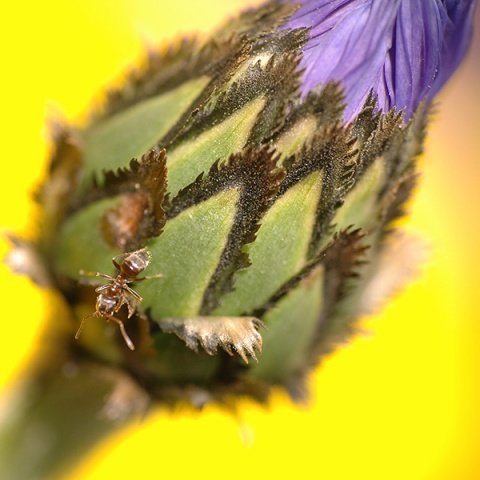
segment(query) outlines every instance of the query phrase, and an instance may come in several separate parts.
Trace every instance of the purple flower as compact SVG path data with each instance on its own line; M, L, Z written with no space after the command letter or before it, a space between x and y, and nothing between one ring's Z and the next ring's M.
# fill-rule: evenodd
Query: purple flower
M476 0L305 0L302 6L286 23L285 28L310 27L310 40L304 48L302 66L305 70L303 82L304 95L317 84L324 84L331 80L340 80L346 91L346 103L345 120L350 122L360 110L371 89L378 97L378 107L386 112L394 107L405 110L405 118L409 119L420 102L424 99L428 101L438 92L459 65L468 47L472 32Z

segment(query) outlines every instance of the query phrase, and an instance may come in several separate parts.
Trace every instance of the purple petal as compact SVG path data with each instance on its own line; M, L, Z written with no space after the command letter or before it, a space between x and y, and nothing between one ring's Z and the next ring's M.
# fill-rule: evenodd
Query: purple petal
M284 28L311 27L310 40L303 49L302 66L305 70L303 81L304 95L315 86L333 80L340 80L346 89L346 103L345 120L350 122L361 109L371 89L378 97L378 108L387 111L394 107L405 110L405 117L409 119L421 100L430 100L440 89L458 66L467 49L472 32L473 16L476 0L306 0L301 7L286 24Z
M442 5L445 16L443 27L443 36L444 40L442 48L441 66L438 77L432 91L433 95L437 93L447 81L460 64L468 49L473 31L473 21L477 0L443 0Z

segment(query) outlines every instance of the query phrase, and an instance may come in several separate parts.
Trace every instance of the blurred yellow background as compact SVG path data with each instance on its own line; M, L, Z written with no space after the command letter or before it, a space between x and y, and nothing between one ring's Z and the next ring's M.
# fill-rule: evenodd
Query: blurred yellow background
M199 414L183 408L173 414L157 408L143 423L130 426L98 447L68 478L76 479L141 478L147 475L205 478L293 478L356 479L465 480L480 478L479 350L480 333L478 299L480 181L480 92L480 35L478 31L466 62L441 96L438 111L431 126L422 163L422 178L407 226L429 245L430 257L417 279L378 316L363 323L373 334L360 337L326 360L311 379L314 395L311 405L296 408L280 391L267 409L242 401L236 417L214 406ZM167 0L80 0L44 2L10 2L3 9L1 21L2 68L1 149L0 228L26 233L34 231L35 213L30 196L44 173L48 148L45 122L46 116L59 111L70 121L81 121L93 97L141 54L143 42L153 44L182 32L205 31L249 2L245 0ZM1 264L2 317L0 323L0 387L6 392L37 354L43 317L51 306L49 297L33 286L27 278L15 277ZM1 241L1 255L7 251L6 241Z

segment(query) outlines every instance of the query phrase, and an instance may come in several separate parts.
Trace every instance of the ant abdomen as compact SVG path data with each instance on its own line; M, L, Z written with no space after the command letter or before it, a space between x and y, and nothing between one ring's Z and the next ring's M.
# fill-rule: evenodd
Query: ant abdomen
M126 279L132 279L145 270L149 264L151 259L151 255L146 248L138 250L134 252L122 254L117 256L113 258L113 262L116 267Z

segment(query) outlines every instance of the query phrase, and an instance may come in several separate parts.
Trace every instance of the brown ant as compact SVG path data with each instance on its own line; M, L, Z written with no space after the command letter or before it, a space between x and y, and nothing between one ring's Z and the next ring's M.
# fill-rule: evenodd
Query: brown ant
M90 272L80 271L81 275L101 277L110 280L110 283L99 286L95 290L98 294L96 302L96 308L95 312L83 318L75 337L78 340L86 320L94 316L106 318L109 321L115 322L119 327L122 335L128 347L132 350L135 348L125 329L123 321L113 316L125 303L128 308L128 318L130 318L137 310L139 304L143 298L128 285L132 283L143 281L149 279L162 277L161 274L139 278L136 277L146 269L151 260L151 256L146 247L133 252L120 254L112 258L112 262L116 268L120 273L115 277L110 276L99 272Z

